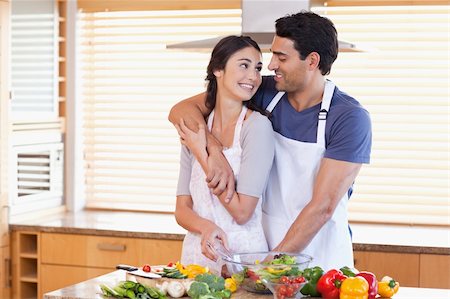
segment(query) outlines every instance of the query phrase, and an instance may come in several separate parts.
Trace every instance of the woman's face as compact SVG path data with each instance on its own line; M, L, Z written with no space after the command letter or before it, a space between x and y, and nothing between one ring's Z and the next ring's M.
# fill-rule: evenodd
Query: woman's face
M261 75L262 63L262 57L259 51L252 47L247 47L238 51L231 56L227 62L224 70L215 71L214 73L217 78L218 86L218 91L220 95L242 101L247 101L255 94L262 81Z

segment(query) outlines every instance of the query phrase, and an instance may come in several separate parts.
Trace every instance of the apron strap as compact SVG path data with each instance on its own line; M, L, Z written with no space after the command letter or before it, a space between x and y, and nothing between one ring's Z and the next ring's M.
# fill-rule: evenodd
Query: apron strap
M333 94L334 93L335 85L334 83L328 80L325 81L325 86L323 95L322 102L318 117L317 141L317 144L321 146L325 147L325 130L327 115L330 107Z
M212 110L212 111L208 117L207 123L207 127L210 132L212 130L212 126L214 117L214 110Z
M243 106L242 110L236 124L235 129L233 140L233 145L231 146L235 147L236 145L240 145L240 139L241 131L243 124L244 119L248 109L247 106Z
M270 113L272 112L274 108L280 100L285 93L280 91L276 94L267 107L266 110Z

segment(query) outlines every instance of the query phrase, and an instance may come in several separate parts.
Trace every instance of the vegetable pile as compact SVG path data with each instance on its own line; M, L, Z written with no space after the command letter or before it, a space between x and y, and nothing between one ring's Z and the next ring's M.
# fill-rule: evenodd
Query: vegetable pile
M184 266L179 263L175 264L171 263L163 267L152 267L146 263L142 268L144 272L152 272L161 275L163 278L155 279L149 279L141 281L139 277L134 278L140 282L136 282L129 280L120 282L116 286L112 287L102 284L100 286L103 295L116 298L145 299L160 298L179 298L187 295L194 299L223 299L230 298L232 293L237 290L237 284L235 280L231 278L224 279L224 278L208 273L209 269L198 265L190 265Z
M389 298L395 295L399 288L399 283L390 277L386 276L379 281L373 273L366 271L359 271L353 268L345 267L338 269L332 269L326 272L318 266L300 270L294 257L283 254L279 254L271 261L262 263L256 262L254 267L245 267L242 272L234 273L231 278L225 278L209 273L209 269L198 265L190 265L184 266L178 262L162 267L153 267L144 264L143 270L160 274L163 278L152 280L154 284L148 284L144 281L122 281L112 287L102 284L100 287L103 295L116 298L143 299L156 299L179 298L187 295L193 299L229 299L239 286L252 287L250 291L265 292L271 291L277 299L294 298L299 291L305 296L320 297L327 299L368 299ZM249 280L251 284L245 285Z
M305 278L308 282L304 285L300 292L306 296L320 297L327 299L362 299L389 298L393 296L398 290L400 284L391 278L386 276L379 282L373 273L366 271L359 271L353 268L345 267L339 269L332 269L324 273L320 267L306 268L303 272Z
M156 288L147 287L141 284L128 280L120 282L112 288L104 284L100 285L103 295L110 297L120 298L141 299L149 299L153 298L158 299L158 298L163 299L167 297L163 294Z

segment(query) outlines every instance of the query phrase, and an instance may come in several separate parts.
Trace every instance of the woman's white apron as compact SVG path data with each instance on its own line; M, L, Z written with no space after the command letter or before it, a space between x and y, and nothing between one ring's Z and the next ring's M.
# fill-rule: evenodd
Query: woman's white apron
M253 216L248 222L243 225L238 225L216 196L212 194L205 181L206 177L204 172L197 160L193 162L190 185L191 196L193 201L193 210L200 216L210 220L218 225L226 234L231 252L241 252L266 251L268 248L267 244L261 223L262 212L261 207L261 200L259 200ZM213 261L204 256L201 252L201 235L188 232L184 238L181 262L185 265L190 264L197 264L208 267L217 274L221 274L222 263ZM235 129L233 141L233 146L222 151L228 161L234 173L236 181L238 178L241 160L242 149L240 143L240 137L242 126L248 108L244 106L238 119ZM214 110L208 118L208 129L211 131L214 115Z
M318 118L317 143L302 142L287 138L275 132L275 160L269 177L269 181L263 201L263 225L270 250L277 246L285 236L289 228L301 211L311 200L314 183L325 149L325 124L335 87L331 81L326 81L320 112ZM348 198L347 193L339 202L331 219L325 224L302 252L313 257L312 265L320 266L325 269L338 268L345 266L353 266L353 251L348 226L347 206ZM267 109L271 112L281 98L284 93L280 92L274 98Z

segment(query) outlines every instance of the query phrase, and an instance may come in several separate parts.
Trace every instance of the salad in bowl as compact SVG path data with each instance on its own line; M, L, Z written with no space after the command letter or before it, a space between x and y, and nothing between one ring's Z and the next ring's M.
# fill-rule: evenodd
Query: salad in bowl
M303 270L308 267L313 257L304 254L271 251L267 252L243 253L236 253L226 257L222 257L227 266L228 272L236 281L240 282L240 286L248 291L256 293L273 293L275 298L294 298L297 293L306 282L303 276Z

